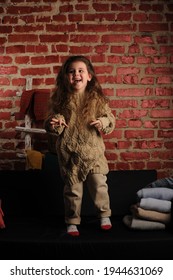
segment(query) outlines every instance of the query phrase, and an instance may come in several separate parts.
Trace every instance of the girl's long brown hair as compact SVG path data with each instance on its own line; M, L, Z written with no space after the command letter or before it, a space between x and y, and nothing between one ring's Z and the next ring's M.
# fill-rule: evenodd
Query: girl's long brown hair
M87 57L80 55L72 56L67 59L61 67L56 79L56 88L52 94L49 106L49 115L59 113L63 115L68 122L70 116L69 105L68 107L69 102L73 97L73 90L69 82L68 77L68 73L70 65L74 62L79 61L84 62L86 66L88 71L92 76L91 81L88 82L85 96L85 100L82 111L83 121L88 120L89 116L93 116L93 110L97 110L97 115L103 114L103 109L106 103L108 103L108 99L104 94L96 76L93 66L90 61Z

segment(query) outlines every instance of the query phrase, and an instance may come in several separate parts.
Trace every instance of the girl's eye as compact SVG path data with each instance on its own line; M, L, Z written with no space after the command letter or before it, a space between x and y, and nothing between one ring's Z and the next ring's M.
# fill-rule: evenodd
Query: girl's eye
M74 73L74 70L70 69L72 70L68 70L70 71L67 73L72 74Z
M73 74L73 76L76 72L76 74L79 73L83 73L85 71L82 69L80 69L76 71L74 69L70 69L68 72L69 74Z

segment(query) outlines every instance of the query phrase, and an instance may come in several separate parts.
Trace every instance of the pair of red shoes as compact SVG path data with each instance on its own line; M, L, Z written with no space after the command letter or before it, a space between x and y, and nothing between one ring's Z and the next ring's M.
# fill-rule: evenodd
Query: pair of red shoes
M101 218L101 229L104 230L108 230L112 228L112 225L109 217L104 217L106 218ZM67 228L67 233L72 236L79 236L79 232L76 225L68 225Z
M1 199L0 201L0 229L1 229L5 228L5 224L3 219L4 215L3 211L1 207Z

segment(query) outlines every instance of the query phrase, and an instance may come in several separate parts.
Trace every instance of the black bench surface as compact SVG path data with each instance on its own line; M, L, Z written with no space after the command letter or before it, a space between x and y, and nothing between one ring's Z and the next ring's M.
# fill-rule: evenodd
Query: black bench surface
M6 227L5 229L0 230L0 253L1 259L97 259L158 259L171 258L173 243L173 234L172 229L147 231L133 230L129 229L123 224L122 219L125 215L130 213L130 205L136 201L136 191L157 179L157 172L154 170L143 170L109 171L107 183L108 181L112 214L111 220L113 225L112 229L106 232L101 231L94 206L85 186L82 209L82 221L79 227L80 233L80 237L72 237L67 235L64 220L63 187L63 183L60 177L58 170L47 168L43 170L13 171L0 171L1 184L0 189L0 196L2 199L2 205Z

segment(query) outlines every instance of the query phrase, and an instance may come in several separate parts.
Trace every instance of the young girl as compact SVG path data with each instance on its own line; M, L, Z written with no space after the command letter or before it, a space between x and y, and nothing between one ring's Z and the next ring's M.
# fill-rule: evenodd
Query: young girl
M67 227L67 233L73 236L79 236L79 231L77 225L80 225L81 219L81 207L83 192L83 183L86 183L97 210L100 221L101 230L107 230L112 227L110 219L111 213L108 191L107 179L106 175L109 171L107 161L104 154L105 150L102 133L108 134L113 131L115 123L115 118L109 107L107 98L103 94L102 89L98 81L93 67L90 61L85 56L70 56L61 67L56 82L56 88L51 98L49 114L45 121L45 129L49 132L58 134L56 145L57 152L61 174L65 184L64 189L65 220Z

